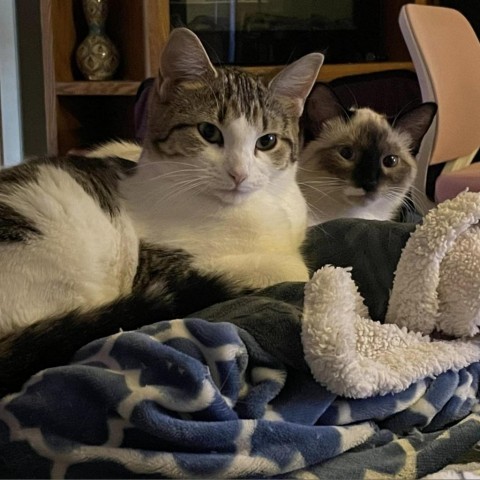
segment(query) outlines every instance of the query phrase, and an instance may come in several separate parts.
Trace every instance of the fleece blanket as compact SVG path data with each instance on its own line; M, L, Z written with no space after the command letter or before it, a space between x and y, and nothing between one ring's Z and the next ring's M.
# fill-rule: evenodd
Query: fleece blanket
M46 370L33 377L21 391L0 400L0 478L421 478L428 475L457 474L466 468L473 472L480 458L474 447L480 442L479 371L476 338L442 339L391 322L393 289L408 296L400 263L405 254L422 254L430 244L440 280L454 262L440 260L454 253L456 243L463 244L462 235L476 228L476 215L465 215L462 228L447 236L450 246L439 254L440 241L421 244L421 237L450 216L441 210L417 225L347 219L330 222L311 230L305 253L315 273L309 283L284 283L249 296L217 304L185 319L166 319L132 332L122 332L82 347L71 364ZM401 368L416 363L409 356L428 345L419 369ZM461 209L480 212L477 196L467 196ZM447 232L449 223L442 223L439 231ZM436 327L444 334L444 318ZM388 314L389 324L381 324Z
M73 365L46 370L31 381L22 393L9 396L2 401L0 412L0 456L6 478L232 478L285 476L302 478L307 472L321 478L366 478L373 473L411 478L434 472L455 460L480 440L480 415L471 412L477 404L480 364L417 382L401 393L362 400L351 400L334 395L304 372L289 370L259 347L252 337L229 323L211 323L201 319L185 319L158 323L135 332L126 332L92 343L79 352Z

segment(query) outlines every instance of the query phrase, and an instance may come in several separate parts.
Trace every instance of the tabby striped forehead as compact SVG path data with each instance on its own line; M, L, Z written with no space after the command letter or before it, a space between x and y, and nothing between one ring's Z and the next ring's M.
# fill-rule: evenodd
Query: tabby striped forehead
M251 123L256 123L261 119L263 124L268 123L267 111L269 100L268 90L262 82L257 78L247 74L231 69L221 69L217 81L219 96L219 122L223 122L243 116Z
M167 102L162 102L161 114L168 123L189 124L194 117L198 121L204 121L221 124L227 124L238 118L243 117L251 124L266 132L271 130L286 131L293 121L287 117L282 106L274 97L261 79L248 73L231 68L218 69L218 75L214 78L181 83L170 95Z

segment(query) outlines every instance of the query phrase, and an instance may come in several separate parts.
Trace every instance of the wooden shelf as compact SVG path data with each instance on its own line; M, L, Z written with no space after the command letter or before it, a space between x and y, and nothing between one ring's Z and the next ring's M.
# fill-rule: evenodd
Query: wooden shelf
M140 85L141 81L122 81L86 81L56 82L56 94L61 96L135 96ZM378 72L388 70L404 69L413 70L413 64L410 62L376 62L376 63L324 65L321 70L318 79L320 81L329 81L339 77L367 73ZM273 66L271 67L244 67L245 70L262 75L270 76L281 70L282 66Z
M337 78L347 76L368 73L378 72L390 70L402 70L400 69L414 70L412 62L374 62L370 63L333 64L325 64L321 67L318 78L319 81L327 82ZM270 67L244 67L245 70L261 75L272 76L283 68L282 66L272 66Z
M134 139L135 129L133 118L135 95L142 80L155 74L157 69L161 51L170 31L169 0L112 0L106 23L106 32L120 52L120 65L113 80L101 82L85 81L74 60L77 47L89 32L82 6L82 0L40 0L44 73L47 149L50 155L63 154L72 149L114 138Z
M322 65L319 75L319 80L324 81L329 81L340 77L354 75L392 70L402 70L400 69L414 70L412 62L377 62L373 63L342 64Z
M136 93L141 82L137 81L100 81L96 82L90 81L75 81L71 82L56 82L56 94L62 96L93 96L102 95L125 96L134 96Z

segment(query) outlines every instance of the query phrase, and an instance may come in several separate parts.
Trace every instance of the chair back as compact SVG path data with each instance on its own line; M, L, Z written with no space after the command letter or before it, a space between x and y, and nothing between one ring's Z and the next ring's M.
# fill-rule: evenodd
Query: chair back
M431 148L429 155L429 164L442 163L469 155L480 147L480 44L475 32L466 18L458 11L450 8L412 4L402 6L399 18L400 27L410 53L419 80L423 101L432 101L437 103L438 109L436 120L432 126L430 134Z

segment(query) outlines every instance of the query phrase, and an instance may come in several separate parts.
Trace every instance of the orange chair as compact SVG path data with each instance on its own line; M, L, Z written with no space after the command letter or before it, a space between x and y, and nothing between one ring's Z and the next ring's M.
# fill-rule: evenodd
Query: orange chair
M439 106L436 118L424 140L418 156L419 171L413 195L417 208L424 213L435 204L426 195L427 170L430 165L445 164L435 183L435 202L437 203L453 197L467 188L472 191L480 191L480 163L471 163L480 146L480 43L472 27L466 18L456 10L444 7L408 4L402 7L399 17L400 28L410 53L419 81L423 101L433 101Z

